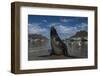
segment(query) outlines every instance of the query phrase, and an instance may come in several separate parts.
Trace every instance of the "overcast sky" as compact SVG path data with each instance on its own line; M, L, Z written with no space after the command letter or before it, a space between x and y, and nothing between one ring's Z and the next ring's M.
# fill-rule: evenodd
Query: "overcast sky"
M88 27L88 18L86 17L78 17L64 16L51 16L37 15L28 15L28 33L31 34L43 34L41 35L45 36L50 39L50 27L53 26L56 28L58 34L62 39L67 38L74 35L77 31L83 30L87 31Z

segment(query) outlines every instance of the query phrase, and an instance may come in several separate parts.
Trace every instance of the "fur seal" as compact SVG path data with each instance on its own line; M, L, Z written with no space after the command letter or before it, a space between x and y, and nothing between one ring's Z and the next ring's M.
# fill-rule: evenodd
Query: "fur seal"
M51 40L51 47L52 49L50 55L60 55L69 56L67 47L63 42L58 35L58 34L55 28L54 27L53 25L51 28L50 34Z

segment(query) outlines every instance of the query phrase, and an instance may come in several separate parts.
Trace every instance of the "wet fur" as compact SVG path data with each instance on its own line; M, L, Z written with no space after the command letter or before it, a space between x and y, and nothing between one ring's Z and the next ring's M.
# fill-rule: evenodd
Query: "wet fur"
M63 42L58 35L58 34L55 28L53 27L51 27L51 33L50 31L51 40L51 44L52 50L50 55L51 55L55 54L53 55L57 54L55 52L55 47L52 45L57 45L57 41L58 42L58 46L56 48L58 47L59 48L62 50L64 56L69 56L67 47ZM52 42L52 39L55 38L55 42Z

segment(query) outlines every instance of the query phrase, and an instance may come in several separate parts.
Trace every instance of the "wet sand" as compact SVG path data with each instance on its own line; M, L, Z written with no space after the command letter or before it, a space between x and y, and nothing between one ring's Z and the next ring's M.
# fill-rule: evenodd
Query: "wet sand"
M38 52L35 51L34 53L34 51L32 52L33 51L29 52L28 56L29 54L28 59L29 61L34 60L47 60L60 59L76 59L79 58L78 59L82 57L77 57L73 58L74 57L69 57L62 55L52 55L51 57L49 52L45 50L45 53L44 50L42 50Z
M75 56L76 58L69 57L62 55L58 56L56 55L50 56L50 50L51 52L50 48L51 49L49 46L51 45L45 45L37 47L30 47L28 50L28 59L29 61L34 60L47 60L60 59L75 59L79 58L77 59L82 58L88 58L88 54L87 50L88 46L87 48L87 43L83 45L80 47L77 45L79 43L74 42L72 46L70 44L70 47L68 43L68 45L66 44L68 47L68 51L71 56ZM48 49L49 49L49 50L48 51Z

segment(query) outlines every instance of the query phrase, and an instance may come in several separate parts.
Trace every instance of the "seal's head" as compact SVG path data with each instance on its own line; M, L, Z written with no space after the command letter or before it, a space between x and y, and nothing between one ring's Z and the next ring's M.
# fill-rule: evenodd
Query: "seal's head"
M51 36L58 34L57 33L56 29L55 29L53 25L51 28Z

